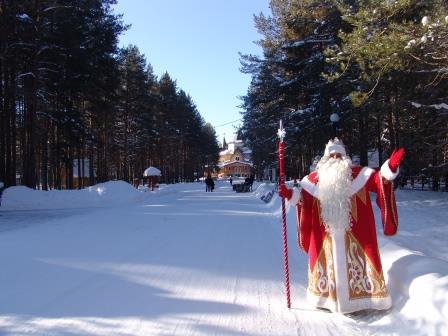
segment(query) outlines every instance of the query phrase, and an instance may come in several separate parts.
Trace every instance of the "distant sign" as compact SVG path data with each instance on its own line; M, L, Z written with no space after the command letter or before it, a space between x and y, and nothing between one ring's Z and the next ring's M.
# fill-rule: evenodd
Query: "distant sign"
M260 198L262 200L266 203L269 203L271 200L275 192L275 190L272 190L262 195Z

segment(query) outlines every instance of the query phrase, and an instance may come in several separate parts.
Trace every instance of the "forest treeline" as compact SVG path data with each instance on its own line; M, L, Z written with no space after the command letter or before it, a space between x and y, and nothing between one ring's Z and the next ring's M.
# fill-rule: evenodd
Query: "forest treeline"
M255 14L255 24L262 38L259 42L264 56L241 55L242 71L252 75L251 85L243 99L243 134L253 149L255 166L259 173L265 168L276 165L276 135L279 119L283 119L286 129L286 168L288 176L303 176L316 155L322 154L324 146L336 131L346 144L351 154L359 156L361 164L367 165L370 150L379 153L381 165L395 147L406 147L406 156L401 168L402 175L419 175L425 167L435 177L434 181L436 188L440 178L448 178L448 3L444 0L270 0L271 15ZM336 112L341 119L337 124L331 123L329 116Z
M217 162L219 149L213 127L204 121L191 98L166 72L160 79L156 77L150 64L135 46L118 49L118 36L127 29L120 15L114 14L112 8L116 0L0 0L0 180L10 187L18 182L32 188L74 188L74 176L90 176L78 183L77 188L112 179L130 181L141 176L146 167L155 166L161 169L164 182L190 181ZM83 172L84 167L90 172Z
M359 155L361 164L367 164L369 151L377 151L382 164L393 148L404 146L407 154L402 165L402 174L418 176L425 168L440 177L447 178L448 152L448 5L445 0L270 0L271 13L255 15L255 25L261 35L262 56L241 55L242 71L253 77L246 95L242 97L243 126L239 133L253 150L254 166L259 177L265 168L276 166L276 134L279 119L283 119L287 133L286 168L288 176L303 176L316 155L321 154L325 144L336 132L345 142L351 155ZM190 180L217 162L218 145L213 127L205 123L190 96L176 85L168 73L157 79L150 64L135 46L118 49L118 36L127 29L120 15L114 14L111 8L116 0L0 0L0 178L8 187L18 182L33 188L73 188L73 175L82 176L81 167L89 167L88 178L79 187L113 179L131 181L150 165L161 168L165 182ZM341 120L333 125L328 116L336 112Z

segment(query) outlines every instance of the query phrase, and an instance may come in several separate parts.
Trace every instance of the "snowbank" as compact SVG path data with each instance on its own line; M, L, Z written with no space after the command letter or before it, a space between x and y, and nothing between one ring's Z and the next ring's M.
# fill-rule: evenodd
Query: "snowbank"
M419 252L409 250L384 239L380 239L380 247L383 264L383 267L388 275L388 285L391 291L394 303L394 311L400 311L400 320L412 321L413 327L418 326L427 335L434 335L443 334L442 329L448 330L440 321L445 321L448 316L448 262L431 257L423 255ZM407 331L412 334L412 327Z
M48 191L36 190L21 186L11 187L5 190L2 196L2 203L0 209L7 210L57 209L93 207L116 206L124 203L135 202L142 193L124 181L110 181L79 190L52 190Z
M448 214L448 193L433 192L396 190L400 226L397 235L388 237L383 235L379 211L375 203L375 194L371 195L377 226L377 234L384 275L393 300L393 308L387 312L368 312L352 317L364 327L367 334L408 335L447 335L448 327L448 248L446 243L447 231L446 218ZM293 208L286 201L287 221L293 232L296 221L296 214ZM280 198L276 193L271 203L278 204L277 216L281 216Z

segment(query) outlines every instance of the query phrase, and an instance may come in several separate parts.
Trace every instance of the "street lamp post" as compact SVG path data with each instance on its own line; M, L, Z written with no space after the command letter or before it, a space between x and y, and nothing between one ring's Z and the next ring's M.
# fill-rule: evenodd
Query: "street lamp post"
M337 123L338 123L340 119L338 114L336 113L332 113L330 116L330 121L332 122L333 126L333 137L337 137Z

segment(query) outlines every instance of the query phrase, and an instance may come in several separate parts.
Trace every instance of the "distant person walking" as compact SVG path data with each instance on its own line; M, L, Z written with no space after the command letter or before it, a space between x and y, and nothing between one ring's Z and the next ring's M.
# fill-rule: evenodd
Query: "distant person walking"
M245 179L245 184L247 187L248 191L252 191L252 187L254 180L254 176L251 176Z
M212 178L211 177L210 172L205 180L206 186L206 192L213 192L214 188L214 182Z

